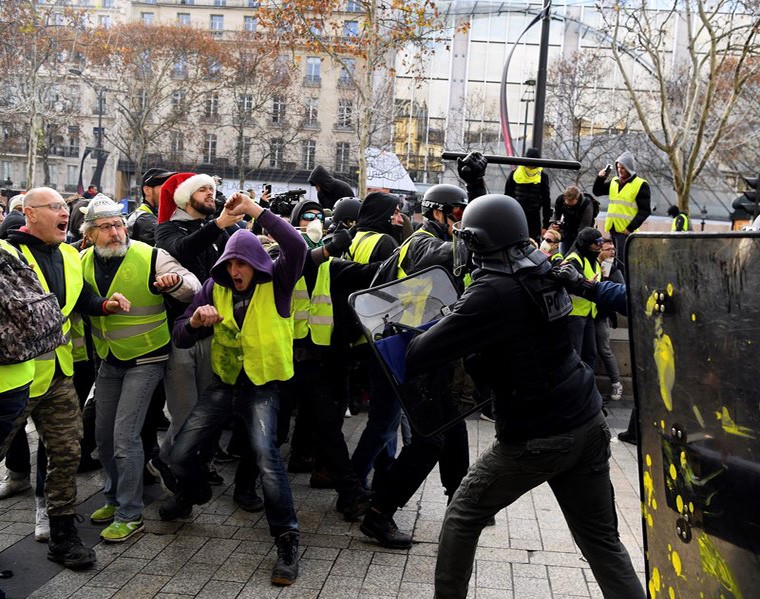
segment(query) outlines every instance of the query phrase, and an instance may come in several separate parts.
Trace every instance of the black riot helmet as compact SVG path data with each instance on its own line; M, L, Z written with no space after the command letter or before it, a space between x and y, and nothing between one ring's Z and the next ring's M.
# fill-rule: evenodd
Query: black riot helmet
M344 197L335 202L332 212L332 221L336 226L340 223L348 227L352 226L358 219L359 212L361 205L361 201L355 197Z
M460 227L455 232L473 254L488 255L528 240L529 236L527 222L524 211L517 201L509 196L498 194L488 194L477 198L468 204L464 212Z
M468 203L467 195L466 191L457 186L448 184L438 184L429 188L425 193L421 202L423 216L430 219L432 215L433 210L438 209L448 216L452 216L453 220L458 221L462 216L455 214L451 215L452 210L456 207L463 209Z

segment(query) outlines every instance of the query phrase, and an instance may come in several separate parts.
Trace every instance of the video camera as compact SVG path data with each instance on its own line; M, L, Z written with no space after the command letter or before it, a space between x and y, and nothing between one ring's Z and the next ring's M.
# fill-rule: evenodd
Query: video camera
M269 209L275 214L285 217L289 217L291 214L294 208L307 192L303 189L294 189L272 196L269 201Z

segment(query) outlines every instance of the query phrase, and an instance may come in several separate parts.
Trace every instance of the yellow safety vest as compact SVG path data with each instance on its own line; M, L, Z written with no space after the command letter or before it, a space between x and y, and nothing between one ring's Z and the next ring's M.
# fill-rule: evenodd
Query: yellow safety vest
M272 381L285 381L293 377L293 317L284 318L279 315L275 302L273 282L258 283L247 309L242 329L236 324L232 302L232 290L215 283L212 294L213 303L223 320L215 325L211 343L211 362L214 373L226 384L234 385L242 369L255 385L263 385Z
M27 360L27 361L15 364L0 365L0 393L20 388L30 383L34 377L35 367L34 360ZM16 256L20 256L20 253L10 244L4 240L0 240L0 248Z
M150 292L150 278L153 250L150 245L133 240L105 295L109 297L117 291L123 294L131 303L129 312L118 312L108 316L91 318L91 328L94 346L101 359L105 359L109 352L122 361L132 360L162 347L169 343L170 337L163 297ZM90 247L81 255L85 279L93 288L97 289L95 270L94 248Z
M296 284L293 296L294 328L294 339L304 339L310 334L312 342L320 346L329 346L334 324L332 302L330 292L330 266L331 258L319 265L315 284L310 298L304 276L300 278Z
M565 262L574 261L581 265L583 269L583 275L586 279L595 280L601 280L601 266L597 260L590 261L582 257L576 252L572 252L566 257ZM595 319L597 312L596 303L579 296L571 295L572 305L572 310L569 316L580 316L584 317L590 315Z
M45 394L49 388L55 373L57 360L62 373L67 376L73 376L73 359L72 352L73 348L70 336L71 323L69 316L75 305L81 293L83 285L82 267L77 250L66 244L60 244L58 247L63 259L65 287L65 303L61 309L64 319L62 330L66 343L60 346L53 352L49 352L34 359L35 367L34 379L30 389L30 397L34 398ZM44 290L50 292L48 284L32 253L26 245L20 245L21 250L34 270Z
M535 173L531 175L527 171L526 167L522 166L518 166L513 172L513 179L516 184L540 184L541 178L542 167L535 168Z
M420 234L426 234L432 237L436 237L430 232L422 229L418 229L403 242L400 248L399 253L397 273L397 279L405 278L408 274L403 270L402 265L405 259L409 249L410 243L414 236Z
M638 208L636 202L636 198L642 185L647 181L637 176L630 182L620 188L618 177L614 177L610 183L609 199L610 199L604 226L604 231L609 231L614 227L616 232L621 233L626 230L628 226L638 212Z
M81 315L75 312L70 315L71 325L72 355L74 363L80 362L89 360L88 359L85 336L84 322Z
M684 213L680 213L677 217L673 218L671 229L671 231L689 231L689 216ZM678 230L677 226L677 222L678 216L683 216L683 228Z
M371 231L361 231L356 234L348 251L346 256L348 259L361 264L368 264L372 253L375 247L384 234Z

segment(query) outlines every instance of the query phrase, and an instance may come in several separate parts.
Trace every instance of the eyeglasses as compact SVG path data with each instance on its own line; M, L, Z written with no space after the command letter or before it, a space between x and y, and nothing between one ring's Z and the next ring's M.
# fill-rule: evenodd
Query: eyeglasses
M106 223L99 225L93 225L97 228L104 232L108 232L112 228L117 231L121 230L125 225L123 221L119 221L114 223Z
M321 220L319 221L324 221L324 214L320 213L307 212L302 214L300 217L302 220L309 221L313 221L315 218Z
M68 213L69 211L69 207L66 203L62 202L54 202L54 203L39 205L31 206L27 206L33 208L47 208L53 212L59 212L63 210Z
M553 244L555 243L559 243L553 238L543 238L542 240L545 242Z
M464 210L464 206L451 206L450 211L449 209L449 214L452 219L456 221L461 221L463 214Z

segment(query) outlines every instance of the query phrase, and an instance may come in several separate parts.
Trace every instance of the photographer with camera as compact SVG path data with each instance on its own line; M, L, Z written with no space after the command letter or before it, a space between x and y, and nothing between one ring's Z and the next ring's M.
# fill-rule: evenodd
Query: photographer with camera
M559 252L564 255L568 253L571 247L577 238L579 231L587 227L592 227L594 220L594 208L593 201L583 193L575 186L568 186L560 196L556 198L555 202L553 220L558 223L562 237L560 244Z

